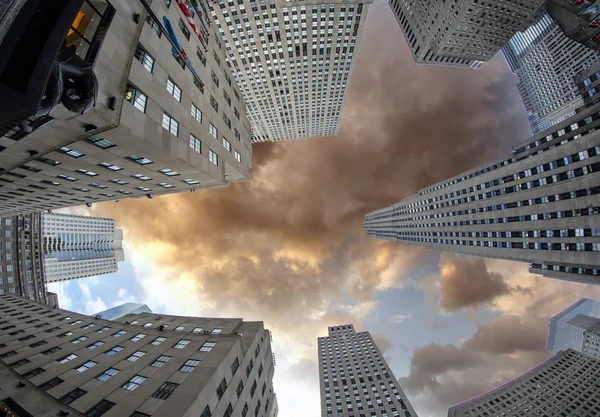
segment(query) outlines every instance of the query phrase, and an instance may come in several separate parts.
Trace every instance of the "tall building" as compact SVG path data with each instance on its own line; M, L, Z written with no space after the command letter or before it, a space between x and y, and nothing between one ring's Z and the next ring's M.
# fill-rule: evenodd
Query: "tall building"
M227 50L227 62L247 104L248 117L252 126L253 142L286 140L319 136L331 136L337 133L341 114L347 92L347 85L353 68L369 5L374 0L366 0L358 2L337 0L329 3L314 1L308 4L281 0L257 1L251 0L220 0L210 3L213 18Z
M319 370L321 405L321 416L357 417L366 415L383 417L390 416L417 417L416 413L398 383L385 359L368 331L356 333L352 324L328 327L328 337L318 337L319 361Z
M571 349L597 357L600 356L600 301L585 299L581 299L576 302L551 318L548 324L548 329L547 349L555 353L562 350Z
M274 367L269 331L263 328L263 322L245 322L241 319L182 317L143 313L124 316L117 321L107 321L43 305L12 295L2 295L0 299L0 311L4 320L0 331L0 408L3 403L24 412L17 415L53 416L66 415L62 410L73 416L129 416L133 417L190 416L237 416L276 417L277 411L272 382Z
M98 317L107 320L116 320L124 316L129 314L152 313L151 309L145 304L134 303L128 302L130 303L124 303L93 315L95 317L100 316Z
M32 213L8 217L0 218L0 294L9 293L16 294L43 303L49 302L46 290L43 263L43 257L41 223L41 213Z
M600 391L598 384L600 377L600 359L569 349L558 353L517 378L473 399L449 408L448 417L471 417L504 415L517 416L546 416L550 415L581 416L595 416L600 415Z
M250 124L246 116L245 104L236 83L220 82L233 76L226 64L226 52L213 25L198 36L194 31L205 24L196 16L188 18L177 1L154 0L149 7L147 0L73 0L65 1L50 0L42 2L21 2L7 15L19 17L10 22L9 34L0 41L0 128L0 217L124 198L151 198L158 195L228 186L231 182L247 181L252 163ZM56 96L61 102L46 103L46 98ZM57 66L45 68L58 55ZM27 108L23 101L36 102L35 107Z
M583 103L575 78L582 68L587 68L599 59L598 53L581 44L574 41L566 36L561 29L548 14L544 13L539 21L523 32L516 33L507 43L502 50L511 69L518 77L517 87L522 98L533 134L537 133L575 114L577 108L581 107Z
M600 284L600 130L600 103L582 109L574 116L565 120L513 147L511 154L492 162L426 188L392 206L365 215L364 227L370 236L440 251L516 261L528 262L530 272L564 280ZM594 96L600 97L600 89Z
M122 229L116 229L114 219L55 213L42 213L42 242L44 261L44 275L47 283L62 281L116 272L118 268L118 262L124 261L124 253L122 247L123 233Z
M501 2L487 2L472 0L443 1L439 0L390 0L389 3L402 30L416 63L442 64L466 67L479 68L499 51L515 33L525 30L538 19L545 0L508 0Z

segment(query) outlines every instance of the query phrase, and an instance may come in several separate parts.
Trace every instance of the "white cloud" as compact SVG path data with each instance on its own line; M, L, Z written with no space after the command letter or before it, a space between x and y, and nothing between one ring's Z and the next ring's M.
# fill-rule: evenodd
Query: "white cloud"
M395 315L391 317L390 321L394 323L398 323L398 324L403 322L406 320L410 319L412 316L412 314L410 313L405 315L401 314Z
M73 310L73 302L72 298L68 295L66 291L70 282L57 282L55 283L48 283L48 290L57 294L59 304L60 308L67 310Z
M122 288L118 290L117 295L118 298L123 298L127 294L127 290L124 288Z

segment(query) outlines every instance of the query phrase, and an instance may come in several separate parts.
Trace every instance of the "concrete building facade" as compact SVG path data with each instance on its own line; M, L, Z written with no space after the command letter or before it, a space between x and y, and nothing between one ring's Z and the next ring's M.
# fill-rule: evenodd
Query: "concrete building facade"
M557 415L580 416L593 416L600 415L600 388L598 384L600 377L600 359L569 349L558 353L517 378L501 386L464 403L451 407L448 413L448 417L478 417L502 415L519 416L536 416Z
M226 53L214 26L208 29L209 36L202 40L196 36L177 3L165 0L111 0L85 0L67 36L66 43L91 65L99 84L95 106L85 114L71 113L61 103L47 116L33 116L24 122L23 127L16 126L0 138L0 216L5 216L103 201L116 201L122 198L152 197L163 194L227 186L231 183L247 180L252 162L250 125L246 116L245 104L236 83L217 83L210 78L213 73L220 78L233 77L225 64ZM173 47L165 30L163 16L168 19L189 61L184 64L173 55ZM195 17L196 26L203 24ZM150 12L143 6L149 2Z
M42 239L45 281L48 283L118 272L118 262L124 261L124 252L122 247L123 230L115 228L115 219L57 213L42 213Z
M321 1L273 0L259 2L247 0L230 1L221 0L210 3L212 15L227 51L227 63L245 99L255 142L274 141L334 135L338 132L340 118L347 93L347 86L351 75L371 0L362 1L334 0L326 4Z
M583 298L579 300L559 313L550 318L548 325L548 335L546 348L550 351L556 353L563 350L570 349L597 357L600 357L600 301L592 300Z
M128 302L108 309L97 313L92 316L101 318L105 320L115 320L129 314L152 313L151 309L147 305L138 303L134 303Z
M412 417L417 416L412 406L398 383L385 359L375 343L369 332L356 332L352 324L348 325L328 327L328 337L318 337L319 374L321 401L321 417L393 416Z
M12 295L2 295L0 299L0 312L2 319L0 330L0 400L19 407L32 415L46 417L59 415L59 409L76 416L128 416L132 417L187 416L206 417L211 416L276 417L278 411L272 384L274 364L270 343L270 332L264 328L262 322L245 322L241 319L202 318L159 315L145 313L125 316L117 321L108 321L49 307Z
M0 294L11 293L43 303L49 302L46 290L43 263L42 233L41 228L41 213L31 213L22 215L0 218Z
M392 206L365 215L364 227L369 236L446 252L525 262L529 262L529 271L549 277L594 284L600 284L600 149L600 105L596 104L513 147L509 155L424 189Z
M415 62L479 68L496 54L516 32L523 31L538 19L545 0L515 0L493 1L463 0L448 1L436 0L390 0L390 5L403 32Z
M583 101L575 78L583 68L588 68L599 59L598 53L568 38L548 14L544 12L541 19L526 30L515 34L502 49L505 57L511 69L518 77L517 87L521 96L533 134L538 133L575 114L577 108L583 106Z

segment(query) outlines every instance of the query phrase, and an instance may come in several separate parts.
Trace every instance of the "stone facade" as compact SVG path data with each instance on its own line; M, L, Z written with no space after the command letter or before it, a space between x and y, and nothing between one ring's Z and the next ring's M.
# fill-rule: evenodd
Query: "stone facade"
M349 417L372 416L384 417L389 416L416 417L417 415L397 381L381 352L368 331L356 333L353 325L343 325L328 327L329 336L318 338L319 360L319 373L321 400L321 417Z
M183 317L143 313L125 316L115 321L108 321L42 305L13 295L2 295L0 299L0 359L3 363L0 371L6 378L0 378L0 401L9 396L32 415L45 417L56 416L58 407L76 415L145 417L174 416L239 416L276 417L277 410L272 381L274 370L269 331L264 329L262 322L245 322L241 319ZM23 385L23 391L14 386L16 382ZM13 387L5 391L5 385Z

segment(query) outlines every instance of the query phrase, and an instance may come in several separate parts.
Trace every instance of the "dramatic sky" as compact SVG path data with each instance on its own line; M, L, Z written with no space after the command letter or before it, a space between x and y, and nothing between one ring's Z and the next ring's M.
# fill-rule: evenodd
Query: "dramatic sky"
M319 417L319 406L316 338L327 334L327 326L350 323L373 334L420 417L445 416L449 406L473 397L524 372L550 355L544 350L547 318L581 297L600 298L600 288L542 278L527 273L525 264L450 255L368 238L362 228L363 214L399 201L425 187L510 152L510 145L526 138L530 132L515 85L516 81L501 56L477 70L415 65L387 3L377 2L370 10L337 137L254 145L255 165L249 182L216 190L102 204L76 212L115 218L126 236L126 260L116 274L53 285L64 308L91 314L125 301L145 302L156 312L186 315L238 317L262 321L273 331L276 359L275 385L282 417Z

